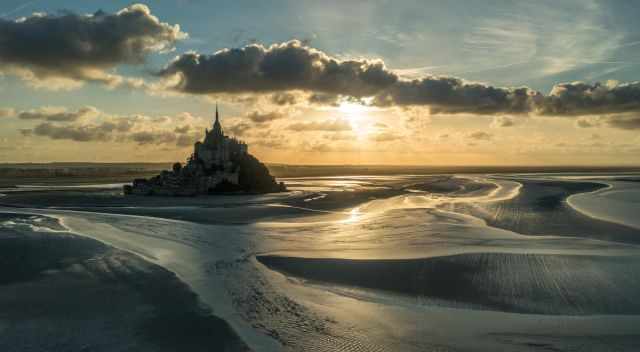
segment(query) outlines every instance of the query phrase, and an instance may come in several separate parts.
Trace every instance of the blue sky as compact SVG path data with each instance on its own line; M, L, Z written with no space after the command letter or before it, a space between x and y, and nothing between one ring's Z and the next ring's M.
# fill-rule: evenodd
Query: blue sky
M192 51L208 55L224 48L242 47L252 43L268 45L296 39L337 59L382 59L388 69L406 79L419 78L430 75L451 76L499 87L527 87L547 94L557 83L577 81L592 82L615 80L622 82L636 82L640 75L640 28L637 24L640 2L626 1L430 1L183 1L150 1L145 3L159 20L179 27L190 37L176 42L174 51L150 53L144 65L118 65L115 69L120 75L155 80L150 72L159 70L177 55ZM214 101L219 99L225 114L241 121L243 115L257 109L265 112L276 108L263 105L247 107L228 97L193 95L171 96L150 94L145 91L121 87L107 88L97 83L86 83L79 88L56 90L34 88L16 76L4 74L0 80L0 89L5 107L19 111L53 106L73 110L89 105L111 115L141 114L155 116L187 113L206 119L211 114ZM59 14L65 11L76 13L93 13L100 9L112 14L132 4L125 1L24 1L4 0L0 6L0 16L6 20L13 20L39 12ZM440 121L438 116L423 118L429 122L428 133L435 137L459 130L461 135L472 132L469 127L489 126L492 120L475 120L469 116ZM296 116L307 115L318 119L339 118L345 109L327 113L326 109L311 110L307 107L285 112ZM13 134L6 129L1 133L7 142L19 138L18 130L33 127L24 121L3 122L14 130ZM286 158L286 152L257 148L258 152L275 162ZM617 136L626 131L590 130L582 137L589 138L592 134ZM67 150L58 155L25 156L25 160L68 158ZM577 138L573 121L563 121L568 139ZM407 111L388 111L410 121ZM183 148L169 154L174 159L185 153ZM362 112L371 116L384 115L380 110ZM540 135L548 134L550 127L541 127ZM472 154L481 153L480 149L464 151ZM322 156L314 156L309 161L322 160ZM406 158L419 163L421 158ZM163 159L157 153L152 159ZM327 160L340 160L334 156ZM378 163L385 161L370 159Z

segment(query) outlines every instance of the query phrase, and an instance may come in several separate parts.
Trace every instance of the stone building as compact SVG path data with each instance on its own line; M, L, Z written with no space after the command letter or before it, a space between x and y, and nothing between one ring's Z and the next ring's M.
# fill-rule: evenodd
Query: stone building
M124 194L149 195L184 196L217 193L240 192L262 193L286 191L283 183L278 184L265 166L254 157L249 154L247 144L235 138L225 136L220 122L218 108L216 104L215 119L212 130L206 129L204 139L195 143L193 152L184 166L179 163L174 164L173 170L164 170L158 175L148 179L135 179L132 185L124 185Z
M214 168L228 168L231 162L241 156L248 153L248 148L246 144L236 139L224 135L219 119L218 108L216 104L215 121L212 130L205 130L205 139L201 142L199 141L195 143L192 159L198 160L202 162L205 168L209 169Z

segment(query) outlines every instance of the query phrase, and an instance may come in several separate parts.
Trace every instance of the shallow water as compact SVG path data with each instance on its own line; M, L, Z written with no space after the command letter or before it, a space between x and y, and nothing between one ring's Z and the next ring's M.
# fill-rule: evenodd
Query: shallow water
M595 350L636 350L639 336L640 316L640 247L630 242L604 240L591 234L553 232L545 233L541 218L530 212L520 212L518 223L537 222L535 234L525 235L504 224L505 205L521 194L524 176L501 177L460 175L456 177L438 176L331 177L287 179L294 191L285 196L252 198L248 207L232 200L197 200L194 205L152 207L145 199L145 207L92 207L90 194L72 209L53 208L56 202L44 201L49 208L19 210L58 217L67 228L137 254L172 271L191 286L216 315L228 321L248 344L258 351L287 349L311 351L410 350L570 350L588 346ZM572 221L577 224L597 222L604 233L623 225L634 226L637 198L628 194L640 194L640 183L612 181L602 178L588 181L612 185L594 192L572 194L565 203L577 213ZM573 182L566 175L529 175L525 178ZM225 213L243 221L223 222ZM487 219L494 219L502 228L487 226Z

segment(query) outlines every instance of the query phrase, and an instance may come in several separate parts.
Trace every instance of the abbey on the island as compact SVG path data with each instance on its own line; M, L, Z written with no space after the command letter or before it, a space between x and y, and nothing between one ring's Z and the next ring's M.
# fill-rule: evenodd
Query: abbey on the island
M232 160L236 160L240 156L248 153L247 144L234 138L229 137L224 135L219 119L218 108L216 104L215 121L212 130L205 129L205 137L203 142L197 141L194 146L194 152L187 166L194 160L201 162L205 169L209 169L214 168L229 169Z
M218 108L216 103L215 119L212 130L206 129L204 139L195 143L193 152L184 166L179 163L175 163L172 169L163 171L158 175L148 179L135 179L132 185L124 185L124 195L147 195L188 196L223 193L258 193L279 192L287 190L283 183L277 183L264 164L248 153L248 148L247 144L235 138L226 136L220 122Z

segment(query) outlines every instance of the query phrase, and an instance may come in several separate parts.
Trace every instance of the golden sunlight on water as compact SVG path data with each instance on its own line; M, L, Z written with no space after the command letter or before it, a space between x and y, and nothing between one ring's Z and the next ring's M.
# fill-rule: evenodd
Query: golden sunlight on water
M360 207L356 207L352 209L351 209L349 213L349 217L345 220L342 222L347 223L353 223L358 222L362 214L360 211Z

